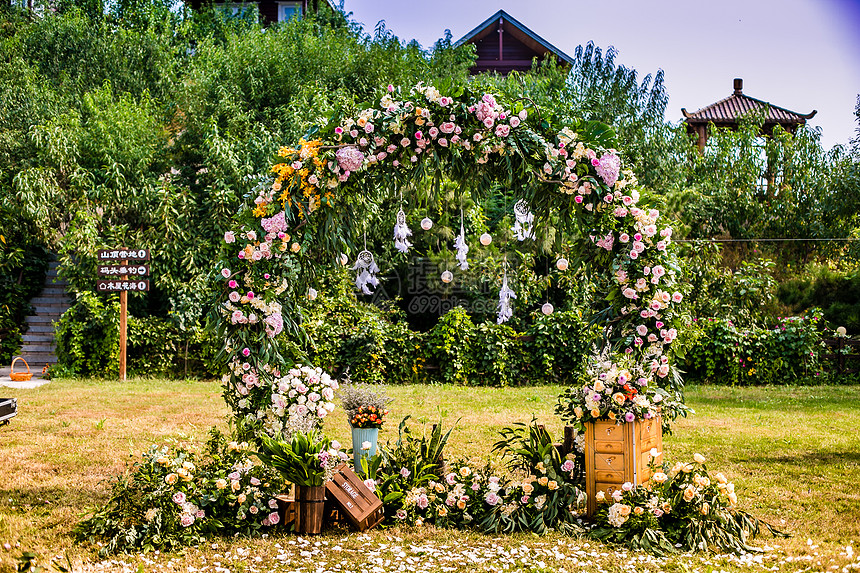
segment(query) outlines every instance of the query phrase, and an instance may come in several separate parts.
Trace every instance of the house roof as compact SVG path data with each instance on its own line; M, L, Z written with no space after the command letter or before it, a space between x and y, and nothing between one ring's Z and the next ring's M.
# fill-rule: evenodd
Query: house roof
M454 48L469 43L478 42L497 30L495 26L500 20L512 26L505 27L505 31L531 49L542 54L550 52L557 56L560 60L572 66L574 62L572 58L534 32L503 10L499 10L464 36L454 44Z
M803 124L817 114L817 109L807 114L802 114L743 94L743 80L737 77L734 81L734 90L733 94L717 102L691 113L684 108L681 110L686 122L690 124L712 122L717 125L735 124L744 116L754 113L766 111L765 124L771 124L792 125Z

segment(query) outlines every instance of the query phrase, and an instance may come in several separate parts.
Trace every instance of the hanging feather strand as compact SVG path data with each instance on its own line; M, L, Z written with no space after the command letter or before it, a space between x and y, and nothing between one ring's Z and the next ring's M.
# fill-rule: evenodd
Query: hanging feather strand
M406 253L413 244L407 239L413 234L407 225L406 220L406 216L402 208L400 208L396 216L396 223L394 229L394 243L397 250L402 253Z
M506 269L503 275L503 280L501 288L499 292L499 296L497 324L501 324L507 321L511 318L513 313L512 308L512 303L511 299L517 299L516 294L509 288L507 280Z
M376 288L380 281L376 278L376 274L380 270L376 264L373 255L368 250L364 250L359 253L356 263L351 269L358 272L355 282L356 288L366 295L373 294L368 285Z
M460 270L467 270L469 266L467 260L467 254L469 250L469 247L465 240L464 227L461 212L461 223L460 234L455 238L454 246L457 251L456 257L459 263Z

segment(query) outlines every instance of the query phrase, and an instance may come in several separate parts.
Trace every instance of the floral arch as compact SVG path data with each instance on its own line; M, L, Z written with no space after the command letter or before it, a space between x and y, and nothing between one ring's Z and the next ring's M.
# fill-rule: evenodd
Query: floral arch
M324 417L333 407L333 390L338 385L320 371L282 363L275 338L281 335L302 337L299 299L315 297L312 261L329 260L334 264L350 264L357 274L356 285L368 291L374 284L377 269L372 254L360 247L363 228L356 222L384 198L398 198L416 206L423 200L415 194L415 183L429 179L437 186L444 177L459 184L459 191L480 200L496 184L506 189L523 238L547 221L563 232L577 232L590 237L592 267L604 278L606 307L597 315L613 348L591 358L587 379L561 396L558 413L577 424L596 419L634 420L662 415L665 422L683 411L682 396L670 359L670 348L681 326L683 290L672 246L672 228L661 223L659 211L640 207L636 181L612 146L613 132L602 124L544 117L526 97L512 102L490 93L474 93L467 87L418 85L408 90L390 86L376 106L333 116L294 147L281 147L270 177L258 187L253 202L238 214L236 229L225 234L225 255L220 265L216 313L229 371L224 377L225 398L235 414L257 431L275 434L297 413ZM499 321L509 317L515 295L500 276ZM394 230L395 246L404 253L412 233L400 211ZM462 231L454 245L463 269L468 265L468 246ZM295 388L312 386L311 399Z

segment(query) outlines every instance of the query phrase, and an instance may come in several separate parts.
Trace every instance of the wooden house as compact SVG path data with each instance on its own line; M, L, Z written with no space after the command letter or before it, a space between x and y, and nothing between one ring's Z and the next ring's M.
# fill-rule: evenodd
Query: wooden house
M469 43L476 45L477 59L470 71L473 75L485 72L494 72L505 76L513 70L526 71L531 70L533 59L539 60L553 55L561 65L569 67L573 65L573 59L508 14L503 10L499 10L455 43L455 47Z
M262 0L243 2L235 2L220 0L187 0L192 9L197 10L204 5L210 5L225 11L230 15L240 15L246 10L255 10L259 15L261 23L267 26L279 22L285 22L294 17L301 17L309 13L316 13L322 10L336 11L329 0Z

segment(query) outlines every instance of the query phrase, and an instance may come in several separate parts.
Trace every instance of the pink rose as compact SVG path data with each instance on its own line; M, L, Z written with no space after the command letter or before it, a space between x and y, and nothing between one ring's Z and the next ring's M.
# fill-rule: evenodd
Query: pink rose
M227 268L223 268L225 269L222 269L221 273L224 278L229 278L231 275L231 271Z

